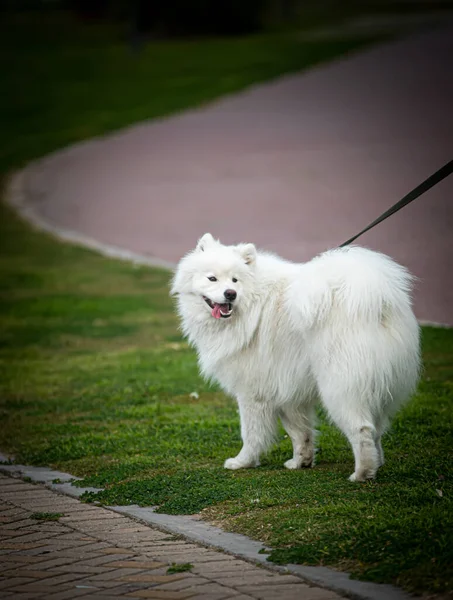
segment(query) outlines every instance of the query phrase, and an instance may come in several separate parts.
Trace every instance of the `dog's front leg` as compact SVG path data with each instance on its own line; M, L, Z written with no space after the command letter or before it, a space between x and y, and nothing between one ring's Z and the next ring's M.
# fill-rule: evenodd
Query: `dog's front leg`
M264 401L238 399L241 425L241 434L243 442L243 446L238 455L234 458L230 458L225 461L224 467L228 469L236 469L254 467L259 466L259 460L262 453L267 450L273 441L275 436L277 417L275 411Z

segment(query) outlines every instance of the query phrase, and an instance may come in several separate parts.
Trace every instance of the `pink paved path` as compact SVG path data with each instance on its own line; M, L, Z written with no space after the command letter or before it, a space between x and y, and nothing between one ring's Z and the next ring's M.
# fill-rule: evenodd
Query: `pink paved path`
M29 169L26 183L28 198L40 215L51 223L88 235L102 242L174 262L195 244L196 239L207 230L225 242L251 241L291 259L303 261L353 235L453 156L453 25L440 30L392 43L310 71L262 85L211 105L164 120L141 124L107 137L78 145L36 163ZM387 253L410 268L420 279L415 300L418 318L453 324L452 232L453 228L453 175L416 202L360 239L360 243Z

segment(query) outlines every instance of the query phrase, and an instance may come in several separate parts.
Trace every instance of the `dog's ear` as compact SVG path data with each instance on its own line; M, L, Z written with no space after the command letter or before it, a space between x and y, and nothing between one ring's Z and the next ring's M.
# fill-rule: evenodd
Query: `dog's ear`
M256 260L256 249L254 245L250 243L248 244L241 244L238 246L238 250L246 265L250 265L254 264Z
M207 247L216 243L215 239L213 237L210 233L206 233L199 239L196 248L197 251L204 251Z

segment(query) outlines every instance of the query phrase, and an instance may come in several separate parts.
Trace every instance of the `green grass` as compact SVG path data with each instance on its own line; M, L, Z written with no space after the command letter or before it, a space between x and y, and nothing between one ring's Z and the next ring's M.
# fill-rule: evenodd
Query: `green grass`
M182 563L184 564L173 563L167 570L167 574L175 574L190 571L193 567L194 566L190 563Z
M453 331L424 328L423 335L425 373L416 398L400 413L384 443L388 461L375 482L359 485L346 481L352 470L352 454L345 439L319 413L320 445L316 469L298 472L285 471L281 465L290 454L290 442L283 434L257 470L233 472L223 470L222 461L240 449L239 421L235 403L199 378L195 356L181 337L168 293L169 273L106 259L90 251L60 243L27 227L4 206L0 208L0 448L24 464L49 465L84 478L79 484L105 488L104 492L84 498L114 504L158 505L161 512L178 514L198 512L228 529L251 535L273 548L270 560L332 565L363 579L398 583L409 590L439 592L451 589L452 532L452 465L451 456ZM0 166L4 171L64 145L138 120L164 115L358 47L360 42L349 40L336 44L304 44L293 32L233 39L154 43L140 56L134 56L107 31L78 29L65 22L43 21L38 28L12 21L0 28L2 89L0 113L3 142L0 151Z
M41 512L36 512L31 514L29 518L32 519L43 521L56 521L65 515L63 513Z

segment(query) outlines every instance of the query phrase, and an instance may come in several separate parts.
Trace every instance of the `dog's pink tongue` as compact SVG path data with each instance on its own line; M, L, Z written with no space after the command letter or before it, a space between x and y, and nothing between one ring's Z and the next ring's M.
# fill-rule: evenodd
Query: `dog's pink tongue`
M214 303L214 305L212 311L212 316L216 318L217 319L221 318L221 308L223 308L224 312L228 312L228 306L229 305L225 304Z

